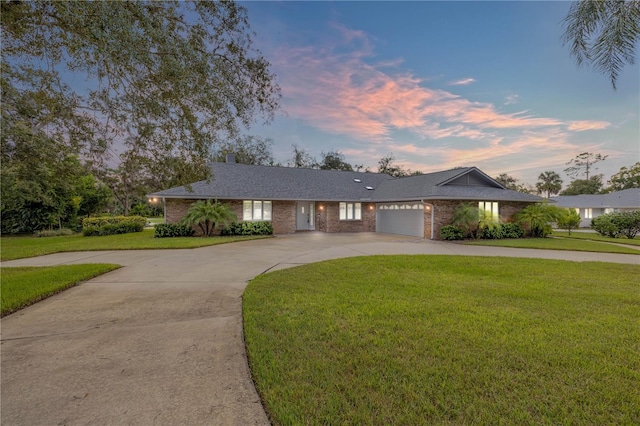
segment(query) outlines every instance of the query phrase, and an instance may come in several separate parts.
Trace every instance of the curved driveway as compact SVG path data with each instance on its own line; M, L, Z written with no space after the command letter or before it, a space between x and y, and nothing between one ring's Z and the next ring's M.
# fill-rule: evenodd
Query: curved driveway
M263 272L333 258L378 254L436 254L532 257L581 261L602 261L639 264L640 256L468 246L381 234L334 234L307 233L268 239L185 250L152 250L63 253L2 263L2 266L53 265L84 263L118 263L125 267L96 278L2 319L1 356L1 424L9 425L143 424L174 425L178 424L257 425L269 424L248 371L242 335L241 296L248 280Z

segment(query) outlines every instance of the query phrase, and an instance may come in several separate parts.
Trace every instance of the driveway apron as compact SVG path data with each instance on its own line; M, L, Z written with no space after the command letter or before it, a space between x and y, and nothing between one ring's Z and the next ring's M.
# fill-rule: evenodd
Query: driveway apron
M1 354L1 424L6 425L154 424L163 425L261 425L269 423L251 379L247 363L242 334L241 296L248 280L263 272L333 258L377 254L461 254L495 256L544 257L581 261L596 260L638 264L638 256L461 246L392 235L307 233L298 235L185 250L154 250L63 253L2 263L2 266L75 264L80 263L120 263L123 268L98 277L2 319Z

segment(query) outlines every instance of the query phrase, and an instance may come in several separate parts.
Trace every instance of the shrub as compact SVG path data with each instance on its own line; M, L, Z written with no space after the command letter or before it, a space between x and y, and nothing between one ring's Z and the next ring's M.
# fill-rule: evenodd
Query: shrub
M235 236L258 235L273 235L273 227L271 222L265 221L261 221L259 222L241 222L232 224L222 229L221 235L226 236Z
M101 236L136 232L140 232L143 230L146 223L146 218L138 216L100 216L102 217L85 218L83 221L83 236Z
M479 232L481 239L500 239L505 238L502 225L498 224L491 227L483 227Z
M454 225L446 225L441 228L440 233L441 238L445 240L460 240L464 238L464 231L460 228Z
M609 214L605 214L596 217L592 219L591 226L592 229L596 230L600 235L615 238L619 237L619 232L618 227L614 224L612 216Z
M640 230L640 211L635 211L633 212L629 212L613 213L614 217L613 218L614 223L617 225L620 233L629 239L633 239L637 234Z
M194 230L190 227L185 225L177 224L156 224L154 231L154 238L186 237L190 237L194 235Z
M74 231L70 229L66 228L60 228L62 229L44 230L35 231L34 234L35 237L43 237L64 236L73 235Z
M625 236L630 239L634 238L640 230L640 211L633 212L618 212L601 215L593 219L591 223L591 228L595 230L601 235L615 238Z
M141 203L134 205L129 211L129 216L137 216L150 217L152 214L152 209L147 204L143 203Z
M501 225L502 229L503 237L501 238L522 238L525 233L524 229L517 223L506 223Z

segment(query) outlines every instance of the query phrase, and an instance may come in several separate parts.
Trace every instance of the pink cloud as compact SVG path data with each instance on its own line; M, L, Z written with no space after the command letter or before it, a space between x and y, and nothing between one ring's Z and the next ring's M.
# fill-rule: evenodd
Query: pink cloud
M568 125L568 130L573 131L577 131L577 132L589 130L600 130L608 128L612 124L605 121L571 121Z
M528 151L542 154L547 151L552 158L571 158L585 149L568 143L568 136L573 132L606 128L611 124L603 121L566 121L550 117L540 117L528 111L504 112L494 104L470 100L445 90L428 87L427 81L407 72L398 72L399 59L372 63L374 45L365 33L334 25L338 39L334 44L321 47L280 47L272 57L283 90L285 110L290 117L300 119L321 130L332 134L349 136L367 146L364 150L342 151L346 155L369 159L375 164L380 158L380 147L384 145L385 151L411 156L412 163L418 157L440 158L438 168L470 164L518 155ZM439 141L440 146L427 148L409 144L397 144L392 140L395 130L409 131L423 140ZM462 150L460 140L474 145ZM507 98L510 104L517 102L517 94ZM471 78L454 82L461 84L466 80L476 81Z
M477 81L473 78L466 78L464 79L449 82L449 83L447 84L455 86L461 86L459 85L465 86L473 83Z

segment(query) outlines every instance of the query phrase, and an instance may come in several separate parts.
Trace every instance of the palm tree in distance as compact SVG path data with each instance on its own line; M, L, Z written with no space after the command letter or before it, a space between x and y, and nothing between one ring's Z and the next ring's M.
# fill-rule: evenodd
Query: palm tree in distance
M557 194L561 190L563 181L557 173L553 171L545 171L539 175L538 180L536 184L536 188L539 194L546 192L548 198L553 194Z

